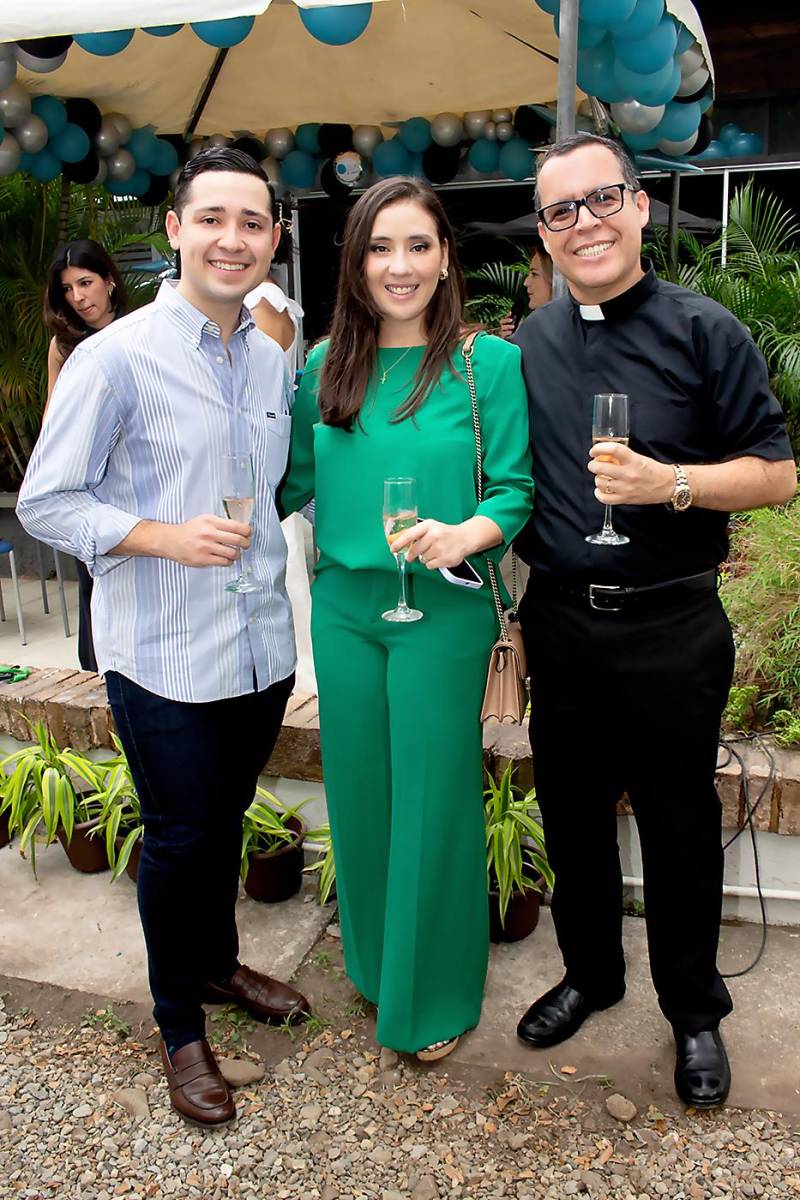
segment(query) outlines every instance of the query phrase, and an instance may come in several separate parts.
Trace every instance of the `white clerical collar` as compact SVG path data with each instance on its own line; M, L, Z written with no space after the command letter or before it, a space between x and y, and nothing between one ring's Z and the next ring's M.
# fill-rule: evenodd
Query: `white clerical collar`
M597 305L583 305L579 305L580 316L587 321L604 321L605 317L601 306Z

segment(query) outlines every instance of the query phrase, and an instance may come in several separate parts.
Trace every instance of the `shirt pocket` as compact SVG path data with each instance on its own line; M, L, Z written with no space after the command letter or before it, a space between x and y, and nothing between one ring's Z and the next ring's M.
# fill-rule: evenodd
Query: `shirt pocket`
M275 488L281 480L285 472L288 458L292 420L291 414L267 414L264 423L264 429L266 437L266 461L267 473L270 485Z

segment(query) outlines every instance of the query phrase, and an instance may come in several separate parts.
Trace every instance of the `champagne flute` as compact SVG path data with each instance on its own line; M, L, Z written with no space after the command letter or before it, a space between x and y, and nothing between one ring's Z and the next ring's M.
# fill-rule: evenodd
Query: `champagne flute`
M394 540L405 530L414 526L417 522L418 516L416 494L416 481L412 478L391 478L384 481L383 514L383 526L390 550ZM397 607L382 614L382 619L392 622L414 622L423 617L422 611L409 607L406 598L406 548L399 550L395 555L399 574L400 594Z
M252 460L250 454L221 455L223 504L227 518L250 526L254 506L255 490ZM263 591L263 587L251 574L242 552L242 569L239 577L225 584L225 591L237 593L250 593Z
M627 395L616 393L594 394L592 437L593 444L612 442L627 446L629 439L629 404ZM598 533L586 536L585 541L590 544L611 546L629 544L630 538L615 531L612 523L611 506L605 503L603 529ZM597 457L596 461L616 462L613 456L602 455Z

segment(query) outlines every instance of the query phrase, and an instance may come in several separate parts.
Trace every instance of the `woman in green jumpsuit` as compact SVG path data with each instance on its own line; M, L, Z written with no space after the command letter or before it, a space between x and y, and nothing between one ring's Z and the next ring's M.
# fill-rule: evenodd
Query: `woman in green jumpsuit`
M330 338L312 351L296 398L289 468L280 499L284 512L296 511L314 495L319 566L312 590L312 635L319 693L323 769L333 840L346 971L361 993L377 1006L379 1043L429 1059L444 1056L479 1019L488 957L488 917L479 715L490 649L498 632L484 552L498 559L528 518L532 505L527 404L517 347L489 335L477 338L473 355L484 450L484 499L477 504L475 440L462 351L464 290L448 219L433 191L417 180L397 178L378 183L360 198L347 219L336 308ZM425 614L414 623L389 623L380 615L398 601L397 568L382 526L383 481L402 476L415 478L421 522L393 541L393 550L407 549L409 602ZM446 581L437 568L454 566L468 557L485 582L475 591Z

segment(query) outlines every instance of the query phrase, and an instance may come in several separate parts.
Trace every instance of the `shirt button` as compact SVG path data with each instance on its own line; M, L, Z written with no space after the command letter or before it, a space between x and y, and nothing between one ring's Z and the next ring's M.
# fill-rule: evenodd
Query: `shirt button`
M217 355L216 358L216 362L221 365L225 362L224 357L221 355Z
M257 617L253 616L251 616L248 620L249 625L253 625L257 623Z

